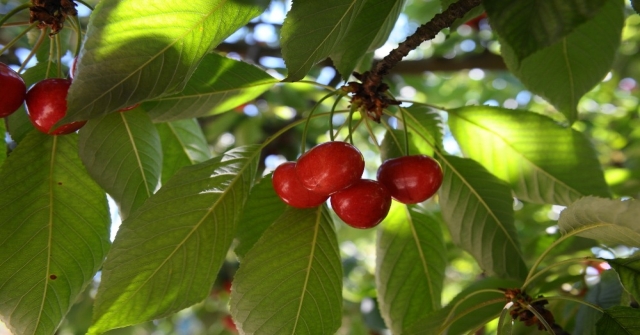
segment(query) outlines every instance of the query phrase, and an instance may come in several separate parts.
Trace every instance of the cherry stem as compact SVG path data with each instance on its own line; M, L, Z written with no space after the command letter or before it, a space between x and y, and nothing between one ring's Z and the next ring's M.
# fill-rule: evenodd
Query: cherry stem
M0 55L10 48L25 35L31 30L36 27L39 23L35 22L28 27L23 31L17 35L14 39L9 42L2 48L0 48Z
M25 26L30 25L30 22L28 21L18 21L20 22L16 22L6 23L0 26L1 27L8 27Z
M594 224L578 228L566 233L559 238L548 247L545 250L537 259L531 268L525 280L525 283L528 283L534 275L537 269L540 265L544 258L558 245L567 239L582 232L590 230L596 228L600 228L606 226L606 224L599 223L601 224Z
M20 74L27 64L36 53L42 44L46 35L46 30L48 29L42 29L39 37L34 46L29 54L22 63L20 69L19 67L18 74L19 72ZM48 68L47 71L47 76L45 77L48 77Z
M90 5L84 1L82 0L74 0L79 3L80 3L85 6L89 8L92 11L95 9Z
M496 332L496 335L502 335L503 331L502 332L502 328L504 321L505 317L507 316L509 311L514 304L514 303L510 301L503 308L500 314L500 316L498 320Z
M50 41L49 58L48 56L47 68L45 76L45 78L48 78L50 71L51 65L53 64L54 54L54 47L55 41L53 36L50 36L49 43Z
M301 153L304 153L306 148L305 146L306 144L306 140L308 129L310 122L312 116L316 109L321 105L323 101L335 95L340 93L340 91L339 90L335 90L331 92L322 97L314 106L310 112L308 117L306 119L305 127L304 127L301 144Z
M438 110L448 112L448 111L446 108L427 103L414 101L410 100L406 100L401 99L395 101L410 103L424 106Z
M394 130L386 121L382 120L381 119L381 123L386 130L387 130L387 134L391 136L393 138L394 142L399 150L402 150L402 148L398 139L393 131Z
M352 145L353 145L353 135L355 131L355 129L357 129L362 122L363 121L362 118L357 121L356 125L352 128L349 126L348 135L345 137L345 141L349 140Z
M521 304L521 306L524 305L524 307L536 316L539 322L541 322L549 333L550 334L555 334L555 333L544 317L531 305L527 303L528 304Z
M336 90L335 88L330 86L319 83L313 81L307 80L302 80L298 81L290 83L291 84L295 84L299 83L308 84L318 87L320 87L332 92Z
M590 256L585 256L587 257L574 258L563 260L552 264L540 270L533 275L527 278L527 279L520 289L524 291L529 284L530 284L544 273L557 266L566 264L582 262L587 261L593 261L604 262L606 261Z
M338 104L344 95L340 94L338 98L335 101L331 108L329 120L330 140L333 141L335 140L334 132L333 119L334 110L335 110Z
M350 107L349 113L348 116L348 135L345 139L346 142L347 138L353 146L354 145L353 140L352 134L355 129L355 128L352 129L353 116L355 111L355 106L354 108L353 103ZM356 123L356 128L359 124L359 121L357 125Z
M543 300L553 301L554 300L562 300L575 302L586 306L596 310L600 312L600 313L604 313L604 310L598 306L595 305L585 301L573 297L567 296L553 296L549 297L546 297L532 300L532 303Z
M16 7L3 16L0 20L0 27L4 26L5 22L13 16L23 10L30 8L31 4L31 2L27 2L29 3L26 3Z
M496 298L489 300L483 302L465 310L465 311L453 317L452 316L453 309L447 317L446 321L439 330L438 335L445 333L448 328L454 323L462 318L468 314L474 311L492 304L498 303L504 301L504 297ZM476 293L487 293L483 291L489 291L487 290L481 290L473 293L468 296L470 296ZM501 294L504 294L504 292L500 291ZM453 308L457 307L457 303ZM467 298L465 297L463 300Z
M363 115L362 117L364 120L365 126L374 144L377 148L380 153L381 151L381 147L376 138L372 128L370 124L369 123L369 119L367 116Z
M77 57L80 51L82 42L82 28L78 17L74 16L71 22L72 22L72 26L73 26L76 33L76 47L74 51L74 57Z
M61 73L62 63L61 45L60 38L58 34L55 35L55 40L57 55L57 66L58 64L57 71L57 77L61 78L62 77Z
M406 122L405 112L406 112L405 108L398 106L399 108L402 120L404 136L405 138L405 155L408 156L410 155L409 136L408 130L408 126Z
M270 143L283 134L287 131L307 121L309 119L304 119L306 120L299 120L291 123L282 128L278 131L272 135L267 138L261 145L261 149L265 147ZM318 114L312 115L311 115L307 118L317 118L329 115L329 114L330 113L327 112Z

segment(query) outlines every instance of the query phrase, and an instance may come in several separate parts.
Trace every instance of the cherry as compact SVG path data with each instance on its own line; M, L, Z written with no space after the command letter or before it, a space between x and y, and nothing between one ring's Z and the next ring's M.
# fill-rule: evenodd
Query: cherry
M71 81L70 79L51 78L40 81L30 88L26 95L26 104L30 119L36 128L40 131L47 134L57 135L68 134L74 132L82 127L87 121L78 121L63 125L51 131L52 126L65 116L67 108L67 103L66 98Z
M319 206L327 200L328 196L315 193L302 186L296 175L296 162L287 162L278 166L273 173L272 182L275 190L279 197L286 203L291 206L299 208L310 208Z
M313 148L301 156L298 161L296 167L296 173L303 186L311 191L324 195L330 195L350 185L361 178L364 168L364 158L358 149L352 145L344 142L326 142Z
M377 174L378 181L384 185L392 197L398 201L407 204L414 204L424 201L434 195L437 191L442 183L443 177L443 173L439 163L430 157L422 155L412 155L386 160L379 168Z
M4 63L0 63L0 87L2 87L2 92L0 95L0 117L5 117L13 113L21 106L24 101L26 92L26 87L24 82L20 75Z
M353 227L363 229L375 227L385 218L389 211L391 203L391 198L388 192L383 185L376 181L365 179L360 179L350 186L342 190L335 193L331 196L331 204L334 211L344 222Z

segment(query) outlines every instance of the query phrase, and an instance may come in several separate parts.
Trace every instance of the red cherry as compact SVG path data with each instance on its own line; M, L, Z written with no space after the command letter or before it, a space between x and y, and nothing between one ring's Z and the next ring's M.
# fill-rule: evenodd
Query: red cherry
M388 192L383 185L376 181L365 179L361 179L350 186L336 193L331 196L331 204L333 209L336 213L344 222L353 227L363 229L375 227L386 217L389 211L391 203L391 198Z
M223 326L229 331L233 333L237 332L237 328L231 316L232 315L226 315L222 320Z
M20 75L4 63L0 63L0 86L2 89L2 93L0 93L0 117L5 117L13 113L21 106L24 101L26 92L26 87L24 82Z
M296 171L298 178L304 187L319 194L329 195L338 191L350 185L360 179L364 170L364 158L358 149L352 145L344 142L326 142L313 148L301 156L297 162Z
M303 187L296 175L296 162L287 162L278 166L273 173L272 182L275 190L279 197L286 203L291 206L299 208L310 208L319 206L327 200L328 196L315 193Z
M443 173L439 163L430 157L422 155L412 155L386 160L379 168L377 174L378 181L386 187L392 197L398 201L407 204L414 204L424 201L434 195L437 191L442 183L443 177Z
M30 88L26 96L26 104L29 117L36 128L40 131L47 134L57 135L68 134L74 132L82 127L87 121L78 121L63 125L51 131L52 126L65 116L67 108L67 103L66 98L71 81L70 79L51 78L40 81Z

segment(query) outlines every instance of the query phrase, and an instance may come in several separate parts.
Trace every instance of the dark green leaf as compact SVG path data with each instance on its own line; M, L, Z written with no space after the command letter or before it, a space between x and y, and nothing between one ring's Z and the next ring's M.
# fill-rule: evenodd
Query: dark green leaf
M264 0L259 5L247 0L230 1L212 0L175 1L171 0L123 0L98 2L89 22L73 83L69 91L68 101L69 111L63 122L93 118L134 104L181 91L206 53L212 48L264 10Z
M505 183L497 178L476 162L472 160L453 156L443 155L441 159L444 175L443 183L439 191L440 201L443 217L449 228L454 242L473 256L484 271L491 276L496 275L501 277L518 279L523 278L527 275L527 269L524 263L514 223L513 200L508 187Z
M329 56L340 44L350 29L351 20L364 10L364 5L369 0L331 0L319 1L295 0L283 24L281 32L281 42L282 54L288 70L287 81L294 81L302 79L313 65ZM364 51L369 48L368 44ZM371 38L375 38L375 33Z
M182 167L199 163L213 157L200 126L195 118L177 121L158 124L156 126L162 145L163 156L162 165L162 176L161 180L163 184Z
M100 267L109 247L109 213L105 194L87 174L77 154L77 135L50 136L33 129L20 143L8 158L0 172L0 251L0 308L1 318L15 334L53 334L76 299Z
M238 228L236 236L238 240L238 244L234 250L237 256L242 260L246 254L258 240L264 232L285 210L287 206L278 196L273 187L271 174L262 178L252 189L238 224Z
M386 132L382 142L380 155L383 162L388 159L400 157L406 155L405 150L405 138L408 134L409 140L409 151L411 155L422 154L433 155L433 149L427 145L425 141L420 138L414 133L409 133L407 134L402 130L391 129Z
M568 205L585 195L610 196L597 155L588 139L581 133L571 128L560 126L548 117L536 113L483 106L473 106L450 110L449 123L452 132L465 155L479 162L493 174L509 183L519 199L533 203Z
M522 0L516 1L484 0L483 4L490 19L492 27L498 34L515 51L516 62L520 62L536 52L561 40L596 15L607 1L603 0Z
M203 300L209 293L218 271L226 256L236 229L236 224L255 177L260 151L257 147L241 147L233 150L220 157L183 168L175 175L122 224L103 268L102 281L97 293L91 332L100 332L167 316Z
M441 294L445 275L446 259L446 252L440 219L419 206L407 206L394 202L392 209L378 231L378 241L376 249L376 283L381 313L393 334L399 334L409 325L420 318L440 308Z
M606 271L601 274L599 283L588 288L588 291L584 298L585 301L605 309L619 305L621 301L621 297L623 290L617 277L613 271ZM576 318L576 326L574 330L574 334L589 335L596 335L596 323L602 316L601 312L588 306L580 305Z
M616 306L606 310L601 318L596 325L597 333L599 335L636 335L640 334L640 309L620 306Z
M334 334L340 326L342 315L342 270L337 241L332 221L324 205L313 209L297 209L289 206L281 217L267 229L263 235L245 256L235 277L231 295L230 308L235 321L242 333L253 334Z
M640 301L640 256L620 259L610 259L606 260L617 273L624 288L633 296L636 301Z
M431 313L415 322L401 334L409 335L418 334L432 335L439 334L445 334L453 335L464 334L486 323L499 316L501 309L505 306L506 301L503 293L496 291L502 289L515 288L519 287L523 282L512 280L488 277L470 285L461 292L444 308Z
M207 54L194 74L189 80L184 90L177 94L160 98L144 103L143 107L147 110L154 121L166 121L204 116L224 112L232 109L255 98L273 86L278 81L262 70L255 66L216 54Z
M511 71L530 91L543 97L548 101L571 122L577 119L577 104L581 97L599 83L610 70L617 50L620 43L621 32L624 24L623 2L619 0L606 1L606 3L593 19L577 28L571 33L550 46L537 52L521 62L518 61L511 46L503 43L501 51L506 64ZM517 1L512 3L521 3Z
M360 60L366 52L374 50L382 45L387 39L397 20L403 6L405 0L366 0L359 11L354 13L355 17L350 17L348 22L349 26L348 30L331 51L329 55L342 77L348 79Z
M559 227L564 234L576 235L612 244L620 244L637 247L640 247L640 227L637 223L640 216L640 203L636 200L630 200L624 201L598 198L594 197L586 197L577 201L561 212L558 222Z
M89 173L100 186L107 191L119 205L122 218L125 219L159 188L162 165L162 155L160 139L158 133L147 114L141 109L135 109L127 112L113 113L91 120L81 129L78 148L81 158Z
M633 8L636 12L636 13L640 14L640 0L631 0L631 4Z

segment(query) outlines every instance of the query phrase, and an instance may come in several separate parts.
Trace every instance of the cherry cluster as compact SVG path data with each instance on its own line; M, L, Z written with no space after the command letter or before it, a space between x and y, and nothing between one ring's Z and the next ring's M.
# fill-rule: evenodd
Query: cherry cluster
M372 228L379 224L388 214L392 198L406 204L415 204L426 200L435 194L442 182L443 174L439 163L430 157L422 155L407 156L386 160L378 169L377 180L361 179L364 168L364 157L356 147L344 142L327 142L317 146L302 155L297 162L287 162L277 167L273 175L274 188L279 197L288 205L299 208L312 208L320 205L330 198L332 208L343 221L354 228Z
M30 119L36 129L46 134L55 135L62 135L72 133L83 127L86 121L77 121L61 125L52 130L52 127L66 115L67 109L67 95L75 72L77 59L74 59L71 70L69 74L69 78L50 78L40 81L34 85L27 91L26 86L24 81L18 73L5 64L0 63L0 85L3 89L3 93L0 97L0 118L10 115L16 111L24 101ZM135 108L138 104L121 109L120 111L126 111Z

